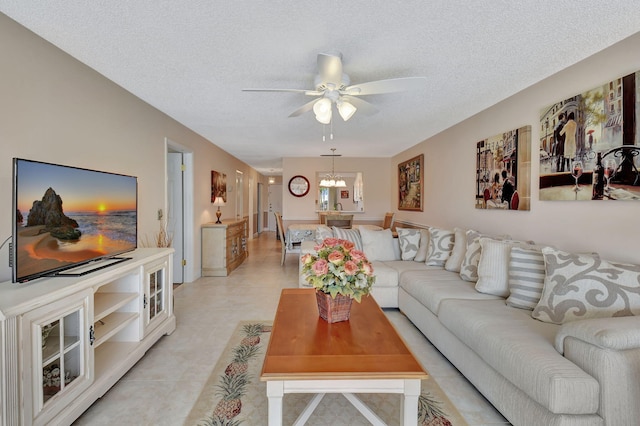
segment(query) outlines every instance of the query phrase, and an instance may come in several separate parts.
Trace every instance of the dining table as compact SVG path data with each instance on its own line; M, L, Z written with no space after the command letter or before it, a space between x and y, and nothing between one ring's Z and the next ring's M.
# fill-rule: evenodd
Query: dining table
M302 243L304 241L314 241L316 234L317 223L304 223L300 224L292 224L287 227L286 236L285 241L286 239L287 249L292 250L294 244Z

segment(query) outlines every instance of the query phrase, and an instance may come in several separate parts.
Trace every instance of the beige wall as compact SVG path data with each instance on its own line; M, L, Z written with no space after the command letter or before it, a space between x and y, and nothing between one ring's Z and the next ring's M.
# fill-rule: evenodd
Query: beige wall
M266 183L266 179L250 167L69 56L0 13L0 55L2 59L2 74L0 82L0 201L4 207L0 210L0 239L4 241L11 233L11 200L12 196L11 159L16 157L138 176L139 189L139 237L152 236L159 228L156 211L165 208L165 137L194 153L194 200L193 259L187 259L195 277L200 276L200 224L215 220L214 208L210 204L210 170L216 170L227 174L228 183L234 183L236 169L244 172L244 211L239 213L243 216L249 216L249 181L252 176L255 189L258 182ZM11 274L7 264L8 250L6 245L0 252L0 280L10 279ZM235 202L223 207L223 218L235 217ZM254 197L254 211L258 206Z
M313 157L297 158L291 157L283 159L283 219L285 223L317 221L318 217L316 211L318 198L316 172L321 171L331 171L331 157ZM388 175L384 171L389 170L391 160L387 158L354 158L340 157L335 159L335 172L362 172L364 185L364 202L365 208L364 212L355 214L354 218L355 222L381 222L385 213L391 210L391 183ZM303 197L295 197L290 194L287 187L289 180L296 175L303 175L309 180L311 187L309 194Z
M561 249L585 252L598 251L603 258L640 263L639 236L640 202L596 202L538 201L539 162L537 155L540 137L539 130L540 110L556 101L565 99L640 69L640 32L630 38L527 89L394 157L390 166L394 189L398 182L393 172L396 164L420 153L425 153L425 197L426 207L424 213L398 212L397 219L425 225L472 228L491 233L510 234L516 238L531 239L542 244L551 244ZM514 212L478 210L474 209L475 155L475 143L483 138L523 126L532 125L532 137L531 210Z

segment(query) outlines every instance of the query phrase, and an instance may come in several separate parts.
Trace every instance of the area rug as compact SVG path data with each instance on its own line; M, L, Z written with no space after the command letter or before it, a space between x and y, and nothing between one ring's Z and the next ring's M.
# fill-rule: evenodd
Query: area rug
M266 393L266 384L259 379L265 352L268 344L272 323L268 321L251 321L239 323L185 422L185 426L261 426L267 424L268 408ZM467 424L434 380L430 378L421 382L422 394L419 399L418 426L466 426ZM363 415L340 394L327 394L306 423L310 426L354 426L370 424ZM358 397L374 411L387 425L398 425L400 420L400 394L359 394ZM283 399L284 425L292 425L314 395L308 394L286 394Z

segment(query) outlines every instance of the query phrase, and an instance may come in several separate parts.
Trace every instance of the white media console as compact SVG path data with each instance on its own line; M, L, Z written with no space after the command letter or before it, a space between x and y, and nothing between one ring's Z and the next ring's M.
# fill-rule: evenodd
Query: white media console
M123 255L132 259L77 277L68 276L44 278L21 284L6 282L0 285L0 426L31 425L69 425L109 389L164 335L171 334L177 325L173 311L173 287L171 281L172 249L141 248Z

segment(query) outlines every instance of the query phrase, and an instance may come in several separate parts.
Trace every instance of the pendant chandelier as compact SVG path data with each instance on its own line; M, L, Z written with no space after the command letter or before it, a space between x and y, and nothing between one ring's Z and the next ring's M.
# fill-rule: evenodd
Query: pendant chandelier
M319 186L322 187L331 187L342 188L346 187L346 183L344 179L339 175L335 175L335 159L336 155L335 152L336 148L331 148L332 154L331 153L332 161L332 166L331 173L324 176L321 180Z

